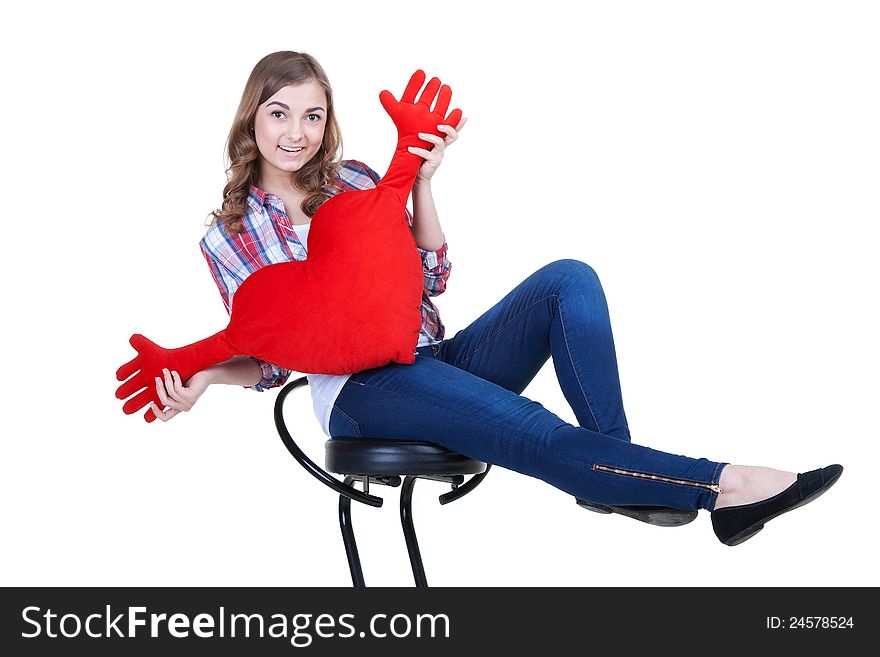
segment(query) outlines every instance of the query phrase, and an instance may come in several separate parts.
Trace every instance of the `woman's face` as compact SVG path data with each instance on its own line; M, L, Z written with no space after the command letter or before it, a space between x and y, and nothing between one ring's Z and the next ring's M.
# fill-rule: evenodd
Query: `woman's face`
M263 177L273 177L283 172L294 172L302 168L319 151L323 138L327 115L327 105L326 96L321 86L314 79L301 83L285 86L258 107L254 121L254 131L257 145L261 156L261 172Z

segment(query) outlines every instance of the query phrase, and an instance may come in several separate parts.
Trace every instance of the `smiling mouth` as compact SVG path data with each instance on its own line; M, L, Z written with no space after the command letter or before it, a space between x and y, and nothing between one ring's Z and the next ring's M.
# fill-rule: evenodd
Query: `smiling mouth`
M290 147L278 146L278 148L279 148L285 152L290 153L297 153L303 150L304 150L305 147Z

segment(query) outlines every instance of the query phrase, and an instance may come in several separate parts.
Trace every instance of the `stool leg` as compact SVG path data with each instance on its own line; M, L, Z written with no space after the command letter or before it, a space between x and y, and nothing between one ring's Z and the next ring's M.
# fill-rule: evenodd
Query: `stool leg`
M412 518L412 491L417 477L406 476L401 490L400 505L400 515L407 547L415 581L417 587L428 587Z
M352 525L351 510L351 499L343 495L340 495L339 508L339 514L340 526L347 557L354 587L361 588L365 587L365 583L355 538ZM345 477L344 481L345 485L350 485L358 478L350 475Z

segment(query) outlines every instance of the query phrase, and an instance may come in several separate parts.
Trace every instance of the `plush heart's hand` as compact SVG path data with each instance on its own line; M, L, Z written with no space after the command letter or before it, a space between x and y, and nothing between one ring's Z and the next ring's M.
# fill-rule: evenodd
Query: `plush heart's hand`
M441 124L457 126L462 116L461 109L455 109L446 116L452 93L449 86L441 83L438 77L432 77L416 101L416 96L424 83L427 75L420 68L412 75L399 102L389 91L385 90L380 93L380 101L398 129L399 138L408 137L418 138L418 132L426 132L443 136L436 127ZM422 147L430 148L431 144L420 140ZM434 103L433 111L430 106Z
M116 379L125 382L116 389L116 399L125 399L138 392L122 406L125 414L133 414L151 402L161 403L155 384L155 378L163 376L163 367L173 368L171 350L165 349L154 343L141 334L131 335L129 342L138 353L136 357L123 365L116 371ZM150 408L144 415L144 419L149 423L157 418Z

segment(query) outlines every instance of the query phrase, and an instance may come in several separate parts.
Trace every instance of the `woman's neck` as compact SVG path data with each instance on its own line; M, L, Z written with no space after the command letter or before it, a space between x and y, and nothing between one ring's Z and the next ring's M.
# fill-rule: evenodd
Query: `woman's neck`
M258 182L258 186L261 190L279 197L283 199L301 199L307 194L289 182L284 182L276 180L263 178Z

